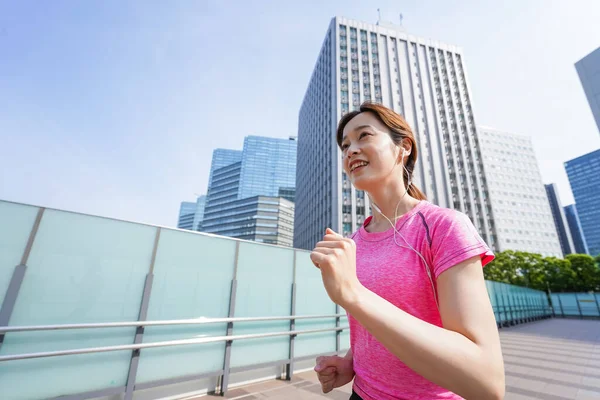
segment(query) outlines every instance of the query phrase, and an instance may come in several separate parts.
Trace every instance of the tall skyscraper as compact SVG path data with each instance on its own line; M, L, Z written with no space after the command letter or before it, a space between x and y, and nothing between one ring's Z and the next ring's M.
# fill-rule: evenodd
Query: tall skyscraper
M360 226L369 212L369 199L360 191L355 190L342 170L341 155L335 139L336 124L344 113L358 108L363 101L374 101L393 109L404 116L414 131L420 156L414 174L414 181L424 192L430 201L444 207L454 208L467 214L490 246L497 247L493 217L478 143L471 95L464 65L462 50L458 47L410 35L401 27L383 23L373 24L336 17L331 21L306 91L299 115L298 159L294 247L312 249L321 238L326 227L330 227L347 236Z
M177 227L180 229L184 229L191 230L193 227L194 217L196 209L196 203L192 202L181 202L178 221Z
M588 249L580 222L576 207L576 204L570 204L572 205L565 206L564 209L572 239L574 244L575 252L579 254L589 254L589 249Z
M497 250L511 250L532 252L547 255L562 256L562 253L533 147L531 138L501 131L488 127L478 126L478 136L485 174L489 191L489 198L492 208L497 236Z
M191 228L197 232L200 228L203 220L204 212L206 201L206 195L202 195L197 198L196 205L196 209L194 215L193 227Z
M589 104L593 115L600 132L600 48L598 48L576 63L575 66Z
M205 210L201 230L210 233L239 238L289 246L293 245L293 224L297 142L296 138L282 139L253 136L247 136L244 141L243 151L235 151L224 149L218 149L214 151Z
M600 150L595 151L565 162L565 167L576 203L577 211L590 255L595 256L600 254Z
M575 249L568 223L560 200L556 184L546 184L545 187L547 198L552 214L556 231L557 232L563 254L566 255L574 253Z
M290 247L293 246L294 203L282 197L254 196L221 204L206 215L201 228L204 232L241 239Z
M225 149L215 149L212 156L211 167L209 178L209 182L208 187L210 188L212 184L212 180L214 175L215 170L219 169L223 167L228 166L241 161L242 160L243 152L239 150Z
M204 212L206 198L205 194L197 198L196 202L182 202L180 207L180 211L178 223L178 228L182 229L193 230L198 231L201 224Z

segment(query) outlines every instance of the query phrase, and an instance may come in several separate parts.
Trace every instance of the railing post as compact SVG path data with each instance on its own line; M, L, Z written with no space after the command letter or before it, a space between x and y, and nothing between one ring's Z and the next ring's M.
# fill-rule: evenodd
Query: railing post
M560 293L556 295L558 296L557 297L559 302L559 306L561 311L561 315L564 319L565 316L564 311L562 304L561 297Z
M153 274L159 240L161 232L161 228L157 228L154 241L150 263L149 267L149 271L146 276L145 282L140 305L140 309L138 317L138 321L144 321L147 319L147 315L152 287L154 274ZM139 363L141 349L137 349L132 351L124 398L124 400L132 400ZM136 333L134 339L134 344L142 343L145 329L143 325L136 328Z
M291 380L293 376L294 366L294 348L296 335L290 335L289 352L289 356L290 362L286 366L286 380ZM292 285L292 291L291 314L293 316L295 316L296 289L296 285L295 281ZM295 331L295 319L292 318L290 321L290 331Z
M577 306L579 312L580 318L581 320L583 317L583 316L581 308L578 297L577 298L577 293L574 294Z
M592 292L592 296L594 297L595 302L598 312L598 317L600 317L600 305L598 301L598 299L596 293Z
M496 289L494 289L494 294L496 302L496 306L498 311L499 322L498 320L498 323L500 329L503 325L502 316L502 312Z
M141 349L134 349L132 352L126 386L124 400L131 400L133 397L133 393L135 389L135 385ZM146 320L153 280L153 274L148 272L145 282L138 320L142 322ZM137 326L134 340L134 344L142 343L143 339L143 335L145 330L144 326Z
M19 265L15 266L4 299L0 308L0 326L8 326L24 278L27 268L27 264L32 247L39 228L40 223L45 210L45 208L40 208L37 214ZM0 332L0 348L4 340L5 334Z
M220 388L220 395L224 396L227 391L229 381L230 369L231 352L232 340L226 341L222 378ZM240 242L238 240L236 244L234 262L234 271L231 285L231 289L229 309L228 317L233 318L235 314L235 308L237 285L237 269L238 263ZM231 336L233 332L233 322L229 322L227 325L227 329L226 336Z
M553 319L556 315L554 308L554 306L552 298L552 293L548 286L548 292L547 296L551 309Z
M296 266L297 254L294 249L293 258L293 280L291 288L291 304L290 315L293 317L296 315ZM286 369L285 374L288 381L292 379L293 375L294 367L294 351L295 339L296 335L290 335L289 350L289 358L290 362L286 365ZM290 331L295 331L295 319L293 318L290 321Z
M522 296L522 295L521 291L517 296L518 303L519 307L519 314L518 312L519 318L518 317L519 323L525 323L526 321L526 311L524 303L524 300Z
M510 315L510 325L514 325L515 323L515 319L513 311L513 300L512 296L507 294L508 300L508 304Z

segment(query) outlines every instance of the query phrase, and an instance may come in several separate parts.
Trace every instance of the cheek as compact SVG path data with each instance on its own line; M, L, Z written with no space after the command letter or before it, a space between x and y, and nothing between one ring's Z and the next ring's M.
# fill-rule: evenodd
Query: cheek
M342 165L343 171L347 174L349 173L348 166L348 161L345 155L342 160Z

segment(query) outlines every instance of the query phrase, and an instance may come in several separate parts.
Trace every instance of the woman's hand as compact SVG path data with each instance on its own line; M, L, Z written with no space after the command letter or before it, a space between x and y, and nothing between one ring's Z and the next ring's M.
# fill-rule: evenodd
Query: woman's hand
M343 237L327 227L326 233L322 241L318 243L310 256L314 265L320 268L324 285L327 292L332 301L345 308L347 304L355 301L362 287L356 275L356 246L353 240L348 238Z
M351 357L340 357L336 355L334 356L325 356L317 358L317 364L314 369L317 373L318 378L321 384L323 393L329 393L335 388L341 387L351 382L355 374L353 368L353 361Z

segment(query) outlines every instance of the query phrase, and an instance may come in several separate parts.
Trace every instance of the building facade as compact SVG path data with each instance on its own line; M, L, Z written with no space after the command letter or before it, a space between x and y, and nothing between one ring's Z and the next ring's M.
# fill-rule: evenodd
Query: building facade
M575 253L575 248L567 219L559 197L558 190L555 184L546 184L545 188L548 200L561 247L563 254L566 255Z
M330 227L347 236L361 225L370 212L368 196L353 187L342 169L341 154L335 139L336 125L343 114L356 109L365 101L381 103L403 115L414 131L420 156L415 168L413 180L432 202L444 207L457 209L469 216L486 242L493 248L497 247L494 223L478 142L471 95L462 52L458 47L410 35L400 27L387 24L372 24L336 17L331 21L308 85L299 114L296 208L294 247L310 249L320 240L326 227Z
M291 247L293 243L294 203L282 197L255 196L239 200L231 201L224 205L217 206L217 210L207 208L208 213L202 224L202 230L208 233L271 244Z
M206 200L206 195L202 195L197 198L196 202L182 202L180 206L180 211L179 216L178 223L177 227L181 229L193 230L198 231L202 223L202 222Z
M283 139L254 136L247 136L244 141L244 146L242 151L220 149L214 150L206 202L201 230L205 232L268 243L290 246L293 244L293 219L295 190L297 141L295 137ZM291 213L291 223L289 219L290 209Z
M577 211L576 204L572 204L564 207L564 211L568 224L572 239L574 245L575 253L582 254L589 254L589 250L587 246Z
M576 69L596 123L600 133L600 48L598 48L575 64Z
M193 230L198 231L200 230L203 219L205 206L206 204L206 195L202 195L197 198L196 205L196 209L194 215Z
M478 126L478 135L489 192L489 197L494 216L497 236L497 251L509 250L522 251L562 257L562 252L533 147L531 138L501 131L483 126Z
M192 230L194 221L194 217L196 209L196 203L192 202L181 202L180 207L177 227L180 229Z
M578 214L583 232L590 255L595 256L600 254L600 149L569 161L565 162L565 167L575 200Z

